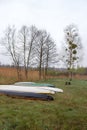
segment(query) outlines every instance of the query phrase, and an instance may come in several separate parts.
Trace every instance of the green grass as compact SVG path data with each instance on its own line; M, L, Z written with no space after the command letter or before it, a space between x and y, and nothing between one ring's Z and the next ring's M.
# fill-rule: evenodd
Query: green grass
M85 80L73 80L71 85L65 85L65 83L66 79L48 79L50 80L42 81L40 82L51 83L64 90L64 93L58 93L54 95L54 101L43 101L35 100L37 101L31 100L17 99L5 96L0 96L0 130L87 130L87 81Z

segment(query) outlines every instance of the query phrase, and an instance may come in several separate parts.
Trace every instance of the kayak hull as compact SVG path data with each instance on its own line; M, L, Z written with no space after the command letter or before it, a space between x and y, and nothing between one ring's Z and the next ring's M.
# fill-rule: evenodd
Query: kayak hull
M12 91L25 92L29 92L38 93L49 94L47 93L51 94L55 94L56 93L52 90L48 90L41 87L31 87L25 86L27 87L23 86L19 86L9 85L0 85L0 90L5 90L9 91L7 90Z
M21 92L9 90L0 90L0 94L1 94L13 97L24 98L29 99L42 100L51 101L49 100L54 100L54 98L52 96L44 94L33 93L29 92Z
M18 82L13 85L17 86L21 86L30 87L34 87L43 88L43 89L52 91L57 92L63 92L63 90L59 88L55 88L55 86L50 84L44 84L31 82ZM52 86L53 86L53 87L52 88Z

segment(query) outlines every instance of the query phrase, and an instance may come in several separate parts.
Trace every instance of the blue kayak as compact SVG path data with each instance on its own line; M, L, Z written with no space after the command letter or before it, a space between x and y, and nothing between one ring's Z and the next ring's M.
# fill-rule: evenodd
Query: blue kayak
M42 94L29 92L21 92L15 91L9 90L11 91L7 90L0 90L0 94L2 94L13 97L16 97L29 99L33 99L37 100L36 99L40 100L51 101L49 100L53 100L55 99L51 96L46 94Z

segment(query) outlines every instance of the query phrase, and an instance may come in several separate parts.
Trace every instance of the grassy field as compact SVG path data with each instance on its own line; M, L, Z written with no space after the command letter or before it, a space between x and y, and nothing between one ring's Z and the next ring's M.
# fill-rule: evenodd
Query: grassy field
M41 101L37 100L35 101L33 100L17 99L1 95L0 98L0 130L87 130L87 80L74 80L72 81L72 85L65 85L65 83L66 79L48 79L50 80L42 81L40 82L51 83L64 90L64 93L58 93L54 95L53 94L54 100L55 101Z

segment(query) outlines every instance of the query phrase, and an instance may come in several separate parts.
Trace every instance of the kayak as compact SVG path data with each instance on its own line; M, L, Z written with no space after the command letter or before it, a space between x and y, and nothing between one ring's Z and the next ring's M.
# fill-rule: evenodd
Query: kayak
M47 94L47 93L51 94L55 94L55 91L42 88L43 87L34 87L30 86L32 87L25 86L27 87L23 86L19 86L9 85L0 85L0 90L7 90L12 91L25 92L29 92L38 93L42 93Z
M29 86L37 83L33 82L17 82L13 84L16 86L16 85L19 86L24 86L22 85L26 86L24 85L28 86L29 84Z
M17 82L13 85L18 86L32 86L32 87L36 86L45 87L45 86L50 87L55 87L55 86L51 84L41 83L29 82Z
M48 84L35 83L33 82L34 83L30 82L18 82L13 85L18 86L28 86L30 89L30 87L34 87L43 88L43 89L52 91L57 92L63 92L63 90L59 88L55 88L55 87L56 86L52 87L54 85Z
M32 99L36 100L36 99L41 100L45 100L48 101L53 100L55 99L51 96L45 94L41 94L28 92L21 92L10 90L0 90L0 94L3 94L7 96L16 97L21 98Z

